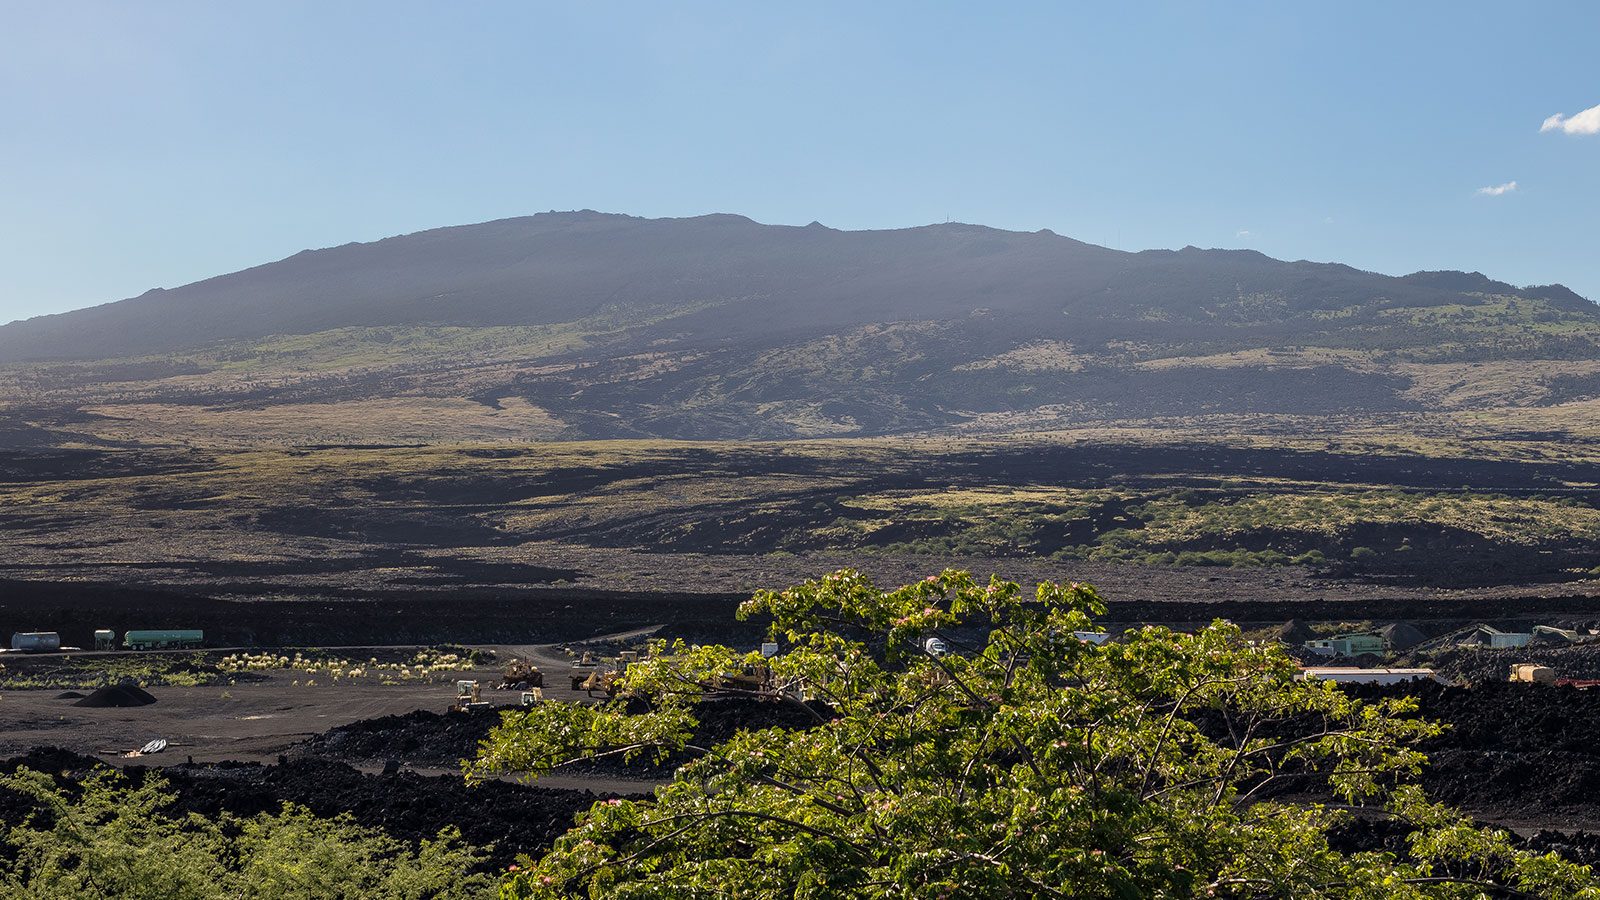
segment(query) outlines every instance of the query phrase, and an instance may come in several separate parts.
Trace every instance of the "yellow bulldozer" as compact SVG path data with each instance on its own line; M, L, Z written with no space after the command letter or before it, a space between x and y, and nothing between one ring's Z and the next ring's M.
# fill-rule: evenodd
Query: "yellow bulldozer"
M507 689L514 688L521 684L525 688L542 688L544 684L544 675L538 667L527 661L514 659L506 670L502 678L501 687Z
M712 686L713 690L723 690L756 693L768 693L772 691L772 672L766 664L742 665L738 670L723 673L715 677Z

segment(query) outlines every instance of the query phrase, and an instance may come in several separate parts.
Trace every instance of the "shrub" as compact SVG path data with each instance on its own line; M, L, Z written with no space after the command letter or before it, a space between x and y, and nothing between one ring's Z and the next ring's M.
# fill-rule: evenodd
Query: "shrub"
M195 814L173 817L163 811L173 800L161 779L153 776L137 787L120 775L103 768L84 781L80 793L57 787L49 775L24 769L0 778L0 789L25 794L39 810L3 831L8 850L0 864L0 895L17 900L65 900L69 898L109 898L181 900L337 900L354 897L375 900L487 900L495 895L492 877L468 873L486 854L462 843L454 827L414 849L379 831L359 826L347 815L327 820L289 803L277 814L241 819L226 813L214 821Z
M1504 833L1478 830L1458 814L1428 801L1411 781L1425 758L1411 746L1439 729L1413 717L1411 700L1354 701L1328 683L1296 680L1297 666L1276 644L1256 645L1222 621L1191 635L1147 627L1099 645L1077 639L1105 609L1088 586L1042 584L1030 595L1008 581L981 583L954 569L893 591L881 591L861 574L846 570L786 590L759 592L739 613L772 617L771 636L787 648L769 661L721 647L657 646L649 662L630 667L623 687L635 696L595 708L552 703L505 715L468 775L542 771L578 759L687 751L695 757L650 801L609 800L595 805L548 855L502 882L506 898L882 898L1469 897L1487 892L1556 898L1595 897L1598 891L1586 868L1512 849ZM712 747L688 744L696 708L723 673L770 664L776 699L804 711L812 726L744 731ZM1416 830L1405 852L1339 852L1327 834L1349 814L1328 807L1268 799L1283 778L1324 777L1341 802L1394 816ZM941 656L925 646L936 635L955 651Z

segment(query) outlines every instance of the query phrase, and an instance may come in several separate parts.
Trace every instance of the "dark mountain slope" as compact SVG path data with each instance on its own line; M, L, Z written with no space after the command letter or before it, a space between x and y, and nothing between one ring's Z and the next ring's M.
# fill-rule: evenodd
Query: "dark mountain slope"
M735 439L904 433L967 423L987 429L1034 429L1097 422L1232 416L1385 416L1451 410L1541 407L1600 398L1600 308L1558 285L1518 289L1476 273L1420 272L1397 279L1336 264L1279 261L1244 250L1113 251L1058 236L956 224L870 232L763 225L732 215L652 220L583 210L448 228L317 251L132 300L0 326L0 416L29 441L363 442L636 437Z
M1426 307L1459 303L1466 294L1517 294L1516 289L1474 273L1421 273L1396 279L1337 265L1276 261L1252 251L1111 251L1044 232L1018 233L962 224L861 232L763 225L732 215L653 220L585 211L542 215L448 228L297 254L281 261L116 303L0 326L0 359L129 357L283 334L310 334L341 327L442 325L475 327L563 323L606 314L625 322L678 315L673 330L701 343L803 332L824 333L867 323L951 319L983 308L1050 336L1066 337L1060 318L1065 314L1078 341L1237 339L1240 329L1286 339L1317 328L1314 315L1353 308ZM1596 308L1557 285L1524 294L1548 299L1570 314L1593 316Z
M652 220L579 211L455 227L298 254L281 261L122 302L0 326L0 360L53 357L94 358L133 356L277 334L308 334L339 327L410 325L494 326L563 323L603 313L641 314L718 307L682 325L696 331L711 322L720 333L709 337L844 327L874 321L947 317L986 305L1029 311L1106 282L1125 255L1047 234L1019 234L963 225L876 232L841 232L821 227L762 226L742 217L721 215L681 220Z

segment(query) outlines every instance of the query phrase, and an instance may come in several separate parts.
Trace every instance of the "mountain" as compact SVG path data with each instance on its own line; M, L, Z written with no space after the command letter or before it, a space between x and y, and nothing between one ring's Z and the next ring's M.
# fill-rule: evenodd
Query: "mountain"
M954 224L868 232L765 225L734 215L649 219L584 211L535 215L304 252L276 262L124 301L0 326L0 399L12 434L109 440L338 440L411 441L608 437L755 438L916 432L950 427L1011 429L1198 416L1405 416L1438 410L1525 407L1586 401L1600 368L1600 308L1559 285L1518 288L1476 273L1424 272L1394 278L1335 264L1278 261L1252 251L1199 250L1120 252L1055 235ZM1488 365L1489 371L1453 377L1454 368Z

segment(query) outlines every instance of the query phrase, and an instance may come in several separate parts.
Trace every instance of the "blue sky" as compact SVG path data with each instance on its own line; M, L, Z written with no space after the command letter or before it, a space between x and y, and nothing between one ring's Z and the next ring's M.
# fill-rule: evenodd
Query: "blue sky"
M1279 258L1336 261L1391 274L1439 268L1474 270L1517 284L1559 282L1600 301L1600 110L1600 55L1593 51L1600 3L1272 3L604 2L214 2L9 0L0 9L0 161L6 181L0 228L0 322L120 299L282 258L300 250L553 209L589 208L654 217L733 212L764 222L875 230L955 220L1020 230L1045 229L1114 248L1250 247Z

